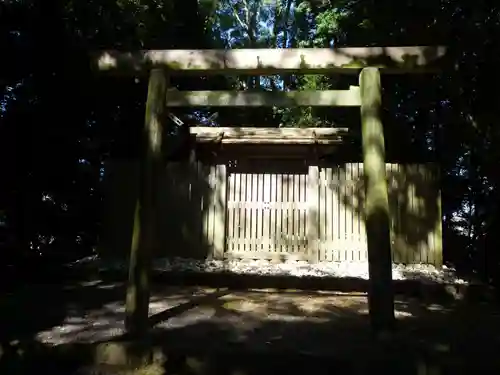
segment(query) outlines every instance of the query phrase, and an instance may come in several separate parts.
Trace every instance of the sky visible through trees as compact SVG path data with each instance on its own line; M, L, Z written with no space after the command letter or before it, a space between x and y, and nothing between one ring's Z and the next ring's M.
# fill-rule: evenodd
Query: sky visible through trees
M135 157L137 150L136 137L143 123L146 82L144 77L120 78L100 77L89 70L88 51L105 48L135 49L146 48L268 48L395 45L448 45L452 52L451 68L437 75L383 76L384 118L388 157L394 160L436 160L441 167L444 223L445 258L470 272L478 272L485 280L494 278L499 267L498 242L500 197L498 172L500 131L497 123L500 99L495 87L500 82L497 70L499 55L500 12L497 5L481 1L451 0L409 2L340 0L336 1L268 0L190 0L166 2L157 0L79 1L64 0L51 2L33 1L7 2L2 5L0 34L5 53L0 64L1 167L5 182L1 187L0 210L14 242L29 253L33 247L56 253L70 244L79 256L95 247L99 237L103 165L111 157ZM175 109L174 114L187 124L205 124L214 111L219 114L210 124L216 126L240 125L288 127L349 125L354 133L359 132L359 112L318 108L279 108L235 111L225 108L209 110ZM298 90L347 88L354 78L335 75L283 75L257 77L177 77L171 83L180 89ZM176 133L176 124L168 121L167 133Z

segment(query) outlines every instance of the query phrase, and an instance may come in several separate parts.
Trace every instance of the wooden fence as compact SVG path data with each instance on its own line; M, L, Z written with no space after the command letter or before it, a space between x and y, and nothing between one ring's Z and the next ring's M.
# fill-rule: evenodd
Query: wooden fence
M392 256L395 263L423 263L439 265L442 263L442 245L440 197L437 178L437 172L432 165L408 165L386 164L391 227ZM319 211L319 261L335 261L362 262L367 261L367 244L365 224L363 218L364 198L363 163L351 163L339 166L325 166L320 168L318 205Z
M297 256L304 257L308 254L307 224L309 203L307 199L307 192L308 172L307 168L296 161L260 161L256 159L253 163L249 159L245 162L228 168L227 225L226 257L237 258L260 258L271 259Z
M247 160L214 165L179 163L171 163L166 168L157 199L159 220L157 255L205 258L291 260L358 262L367 262L367 243L363 217L364 188L362 163L308 165L296 160L256 160L252 162ZM440 199L436 169L431 164L413 165L387 164L393 261L397 263L423 263L440 265L442 261L441 220ZM121 213L119 217L132 217L132 205L116 204ZM131 167L114 169L122 172L132 167L135 171L127 176L138 176L136 163L126 162ZM123 243L123 231L116 229L115 233L122 237L118 242Z

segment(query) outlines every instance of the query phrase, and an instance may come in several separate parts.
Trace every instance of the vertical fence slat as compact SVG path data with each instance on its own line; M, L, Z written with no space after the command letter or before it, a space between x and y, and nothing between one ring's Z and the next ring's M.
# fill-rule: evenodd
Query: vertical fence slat
M203 211L202 202L204 194L204 187L203 185L205 182L200 171L200 161L194 163L190 163L190 175L192 180L191 187L191 196L190 209L196 219L193 224L194 225L193 232L193 237L195 246L202 246L206 243L202 229L200 223L202 219Z
M330 261L338 261L340 256L339 249L340 240L339 233L339 209L341 204L339 201L339 185L338 174L337 172L338 168L332 166L327 169L327 179L331 188L328 191L332 196L330 207L331 211L331 224L328 229L330 233L329 237L330 241L329 249L327 260Z
M439 191L436 189L437 185L435 180L434 169L432 165L427 165L427 178L426 183L430 190L429 196L433 198L429 198L430 201L434 203L431 204L436 204L436 213L440 214L439 205L437 200L432 201L432 199L436 199L439 195ZM436 240L435 236L436 228L436 223L433 223L434 225L432 230L429 234L428 239L429 243L428 250L428 257L427 255L428 263L435 265L437 260L435 257ZM438 217L440 222L441 220L439 215L436 215L436 220Z
M308 190L307 194L308 198L308 226L307 231L308 235L309 261L315 264L318 260L318 208L319 210L318 201L319 171L318 166L309 166L308 177Z
M340 233L342 237L341 242L340 261L347 261L347 250L346 245L348 240L347 225L347 209L345 204L345 200L347 195L347 184L348 182L347 177L347 173L348 163L343 168L339 170L340 175L341 187L340 197L341 201L340 223L341 223Z
M417 181L413 183L413 191L414 213L415 217L420 219L422 211L421 208L421 200L419 196L419 192L417 191L417 185L420 185L421 173L421 168L419 168L419 165L414 165L414 167L412 179ZM420 263L424 261L424 255L422 251L423 250L422 243L423 241L418 240L417 242L413 241L417 238L415 231L418 231L419 228L417 228L413 225L411 226L414 231L412 236L413 244L413 252L418 255L418 262ZM418 190L420 190L419 186Z
M239 210L240 214L240 228L239 241L241 245L240 250L244 252L247 251L246 230L246 213L247 209L246 200L246 179L247 173L240 173L240 194L239 201L241 206Z
M235 188L234 186L235 192L235 199L237 204L236 213L235 211L234 229L236 240L236 251L243 251L243 243L241 242L242 238L241 228L242 216L243 205L241 203L241 173L236 174L236 175Z
M301 174L300 200L301 204L300 219L300 239L301 243L300 252L305 254L306 250L306 234L305 230L306 226L306 217L307 209L304 209L304 205L306 201L306 190L307 176Z
M268 204L270 201L270 174L263 174L263 198L261 203L265 203L261 207L263 217L262 238L262 250L266 252L270 252L268 239L270 238L270 212Z
M357 162L356 167L357 195L357 211L358 215L357 220L358 245L359 247L358 258L360 262L365 262L365 235L363 213L363 198L364 194L362 190L364 186L362 178L361 169L361 164Z
M301 175L297 174L295 178L296 185L295 196L295 200L297 203L295 210L295 221L296 223L294 240L296 244L296 250L299 255L301 252L301 240L300 236L301 226L301 208L300 204L301 198Z
M260 174L256 174L255 188L254 205L255 203L256 222L255 240L254 251L262 251L261 247L258 241L261 239L262 234L262 226L263 220L261 208L256 204L262 200L262 185L261 187L262 175Z
M351 166L350 177L351 175L350 190L350 195L351 217L351 239L353 244L352 251L352 255L351 261L355 262L359 262L359 241L357 219L358 221L357 206L356 204L357 202L356 196L357 192L356 188L357 186L357 163L353 163Z
M396 228L397 228L398 208L399 207L398 200L398 196L397 191L394 191L394 187L399 173L397 164L392 164L388 163L386 166L386 172L388 192L389 208L390 233L391 243L391 251L393 262L397 263L399 257L398 253L394 248Z
M210 239L210 241L212 252L215 247L215 227L217 204L217 190L218 186L217 177L217 165L211 165L209 170L210 170L209 180L211 189L210 194L210 212L208 224L209 225L208 232Z
M250 237L251 231L251 207L249 207L249 203L251 199L251 174L245 174L244 177L244 197L243 197L245 205L244 210L244 234L245 244L244 251L251 251Z
M432 179L432 170L431 166L427 164L425 167L425 185L428 190L427 192L429 204L434 204L435 194L436 196L437 192L434 188L434 185ZM434 238L435 227L432 227L430 222L431 218L428 218L429 222L429 226L433 229L427 235L426 260L426 264L434 264L435 262L433 258Z
M259 231L259 244L260 244L258 248L259 251L265 251L264 246L264 241L263 243L265 228L266 218L266 214L263 206L261 204L259 207L260 222ZM265 174L261 173L259 175L259 198L258 202L262 203L265 199L265 188L266 190L264 175Z
M210 186L209 177L206 172L207 172L207 166L200 161L199 161L194 164L194 169L196 172L197 178L200 182L202 178L205 185L205 194L203 194L201 201L202 210L201 231L202 242L206 247L210 247L210 239L208 235L208 218L210 210ZM182 173L182 168L186 166L179 165L178 167L179 173ZM181 181L181 178L178 178L178 181Z
M336 169L334 166L327 168L326 172L327 188L326 193L331 197L330 201L325 206L328 216L330 216L330 222L327 226L329 246L329 249L326 260L331 261L337 261L340 255L339 252L340 248L339 247L340 242L338 237L339 233L337 226L338 226L338 209L339 205L337 192L338 186L338 177Z
M288 233L287 244L288 252L293 254L295 252L294 239L294 209L293 205L294 197L294 193L295 185L294 187L295 179L295 175L291 172L288 176L288 182L289 180L288 189L287 206L289 207L288 214Z
M337 234L335 227L337 220L335 208L335 203L336 195L335 193L336 185L333 167L329 166L324 168L324 175L323 196L320 200L322 205L320 205L323 217L325 235L324 239L326 247L325 250L325 255L323 259L326 261L331 261L336 259L336 255L338 243L336 238ZM332 198L328 201L325 199L328 194ZM330 216L329 224L327 224L327 215Z
M210 167L200 163L200 167L203 176L206 176L206 181L208 188L208 192L205 196L203 204L203 218L202 223L203 233L203 237L205 240L206 245L210 248L212 245L210 236L208 231L209 227L210 214L211 208L211 198L210 194L211 190L210 181Z
M335 249L336 245L333 220L334 216L333 205L334 205L333 201L335 197L333 193L334 187L334 181L332 173L332 168L328 168L326 175L325 194L324 198L325 200L324 208L325 206L325 228L326 240L328 244L328 249L325 260L330 261L335 258L334 257L331 249Z
M294 194L294 177L295 177L293 173L289 173L288 178L288 186L287 207L289 208L288 213L288 231L287 244L288 252L293 254L295 252L295 248L293 239L294 233L294 207L289 203L293 204Z
M282 238L282 252L286 253L288 250L287 246L288 236L288 209L287 205L288 199L288 175L284 173L282 176Z
M318 189L318 214L317 212L318 220L318 256L320 261L325 260L328 246L328 242L327 238L325 234L324 226L325 210L323 206L325 201L324 196L324 190L326 183L326 169L322 167L323 168L319 168Z
M248 206L245 212L247 217L246 220L246 232L245 237L247 241L247 251L249 252L253 251L252 242L253 235L252 228L253 228L255 219L253 209L252 203L253 197L253 174L247 174L246 185L246 201Z
M285 211L284 209L285 221L285 232L284 249L285 253L290 251L289 245L291 230L291 212L290 207L288 204L290 201L290 189L291 191L290 173L287 173L284 177L285 187L284 194Z
M344 200L346 208L346 222L347 242L348 246L346 254L346 261L352 262L354 259L354 252L356 248L356 245L354 241L353 230L353 199L352 195L353 193L353 189L352 184L354 183L353 178L352 172L354 167L354 163L349 163L346 167L346 196Z
M277 243L276 239L277 233L277 226L276 228L277 222L276 217L277 217L276 194L276 175L274 172L270 177L270 187L271 189L270 196L270 242L271 252L275 253L277 250Z
M350 216L349 197L349 189L351 180L350 177L350 169L352 164L348 162L343 170L344 177L343 194L343 199L342 197L344 212L344 219L345 240L343 248L344 249L343 253L344 253L343 261L349 262L351 258L352 245L351 236L351 229L349 221Z
M228 227L227 232L230 240L228 243L228 251L232 252L235 250L234 247L234 217L235 205L234 207L235 201L234 187L235 189L235 174L233 171L229 176L228 198L231 204L228 209L228 219L227 223Z
M300 201L301 174L297 174L295 178L296 185L295 196L295 200L298 204L295 207L295 220L296 224L295 231L295 235L294 240L296 244L296 249L297 253L301 253L300 229L301 210Z
M250 195L249 202L252 204L250 208L250 230L248 234L248 239L249 243L248 250L251 252L255 251L254 241L256 237L255 237L257 229L257 219L256 210L254 206L253 207L253 202L256 201L256 197L257 193L256 191L257 185L256 183L257 179L255 175L252 173L249 179L250 189Z
M412 233L416 228L413 227L411 218L417 216L418 216L418 203L416 198L415 189L416 191L414 182L408 184L410 204L411 207L409 216L407 215L408 240L406 246L407 247L406 254L406 263L414 262L416 263L420 263L421 259L417 246L410 246L415 244L413 242L413 237L414 233ZM411 164L406 177L406 181L411 181L416 177L417 173L415 164Z
M424 198L424 208L426 204L435 204L433 200L435 196L436 192L433 187L432 180L430 164L423 165L424 171L424 185L426 188L426 192ZM432 230L427 233L427 238L425 244L425 260L426 264L434 264L432 260L431 250L433 245L433 235L434 230ZM429 212L426 210L423 211L426 216L426 222L430 229L432 226L430 225L432 217L429 217Z
M225 228L226 210L227 212L226 203L227 199L226 194L226 183L227 177L226 172L226 168L225 164L215 165L216 182L216 186L214 200L214 226L213 257L216 259L222 259L224 255L225 245Z
M434 242L433 251L432 249L433 257L433 261L435 266L441 266L443 263L442 231L442 211L441 200L440 177L440 172L436 166L433 170L432 179L433 184L432 186L435 193L436 215L433 234Z
M357 163L358 171L358 179L360 188L359 191L359 203L358 201L359 208L358 213L359 211L359 226L360 248L360 261L365 262L367 261L367 241L366 237L365 216L364 212L365 208L364 201L365 193L364 188L365 186L363 170L363 163Z
M276 185L277 195L277 216L276 220L277 232L277 252L282 254L283 250L282 242L283 236L283 194L282 175L277 173L276 179L277 187Z
M292 211L292 226L291 247L291 251L294 252L298 252L298 248L296 239L297 237L297 232L298 228L297 223L297 209L294 204L292 207L291 205ZM292 204L296 202L297 200L297 186L298 188L297 179L298 175L293 173L292 178L292 197L291 202Z
M212 198L213 186L212 182L211 169L212 169L210 165L202 165L203 172L207 179L208 191L208 195L207 193L205 203L206 205L205 210L205 214L203 220L203 229L205 236L206 242L209 248L213 246L211 234L211 225L213 211L212 208Z
M275 200L276 190L275 177L275 173L271 173L269 177L269 199L270 205L268 210L269 212L269 220L270 224L269 231L269 243L270 251L274 253L276 250L276 222L275 215L276 209Z

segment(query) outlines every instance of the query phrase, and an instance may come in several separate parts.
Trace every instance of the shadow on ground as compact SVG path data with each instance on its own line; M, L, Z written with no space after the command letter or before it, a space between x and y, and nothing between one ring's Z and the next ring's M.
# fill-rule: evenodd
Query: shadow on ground
M427 291L425 286L412 284L414 293L399 293L396 299L397 330L393 337L382 342L370 335L366 296L358 291L365 281L357 280L360 285L343 280L344 292L317 291L327 280L322 279L316 286L313 279L302 280L303 284L282 278L274 281L274 288L269 288L270 279L248 278L242 277L231 280L218 279L215 287L197 287L206 275L191 277L176 275L163 276L154 285L151 303L151 332L147 346L162 354L156 358L167 374L256 374L276 372L296 374L314 371L319 374L337 372L362 374L375 371L419 373L417 363L439 365L444 373L473 373L487 368L500 369L497 352L500 347L500 317L496 308L489 302L463 296L446 296ZM122 332L124 289L123 283L107 280L68 283L67 285L50 283L20 287L5 294L0 303L1 373L31 374L35 373L70 374L95 360L96 347L128 342ZM107 364L107 373L116 373L117 368ZM38 342L42 332L46 343Z

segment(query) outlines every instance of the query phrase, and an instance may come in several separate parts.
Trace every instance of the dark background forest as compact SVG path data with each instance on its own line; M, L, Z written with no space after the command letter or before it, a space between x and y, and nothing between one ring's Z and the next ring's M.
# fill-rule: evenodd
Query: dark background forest
M0 7L0 91L0 263L3 269L29 270L28 274L44 277L52 265L95 254L101 232L104 165L111 158L136 158L139 146L137 140L144 122L147 76L121 77L98 74L90 68L89 51L114 48L124 50L184 48L276 48L409 45L447 45L450 50L450 62L440 74L383 76L384 102L384 119L388 160L425 160L439 163L441 171L444 253L445 260L463 273L474 274L483 281L499 285L500 187L500 129L498 122L500 107L499 77L500 55L500 4L478 0L439 0L427 1L362 0L313 1L291 0L91 0L3 1ZM359 111L302 108L243 110L237 112L221 108L212 113L200 107L196 110L175 110L174 114L189 125L305 127L349 126L354 134L354 143L359 142ZM301 76L262 76L260 90L317 89L335 88L353 77L311 75ZM256 86L251 77L179 77L171 82L180 89L248 89ZM180 128L173 122L168 122L167 133L175 138Z

